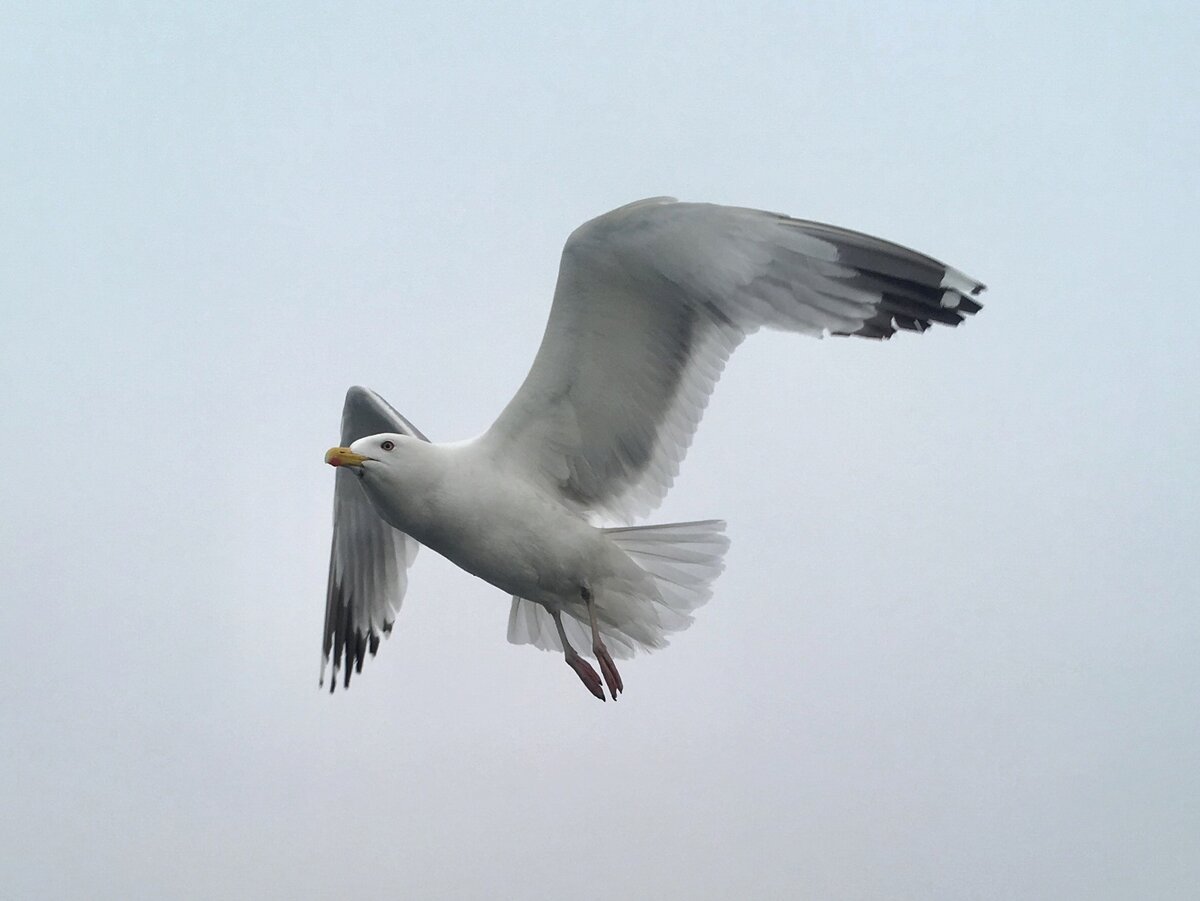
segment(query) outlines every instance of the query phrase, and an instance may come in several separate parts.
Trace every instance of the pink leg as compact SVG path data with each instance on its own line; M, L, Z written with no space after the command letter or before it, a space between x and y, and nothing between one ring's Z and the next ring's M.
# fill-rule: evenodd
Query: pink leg
M623 690L623 681L606 647L601 641L592 647L600 665L605 681L614 700Z
M612 698L616 700L618 695L623 691L623 681L615 665L611 656L601 638L597 623L593 598L590 590L583 588L582 596L586 603L589 615L593 642L593 651L597 659Z
M606 699L600 677L586 660L572 650L566 657L566 662L576 673L587 689L596 697L602 701Z
M602 701L606 701L606 699L600 677L586 660L581 657L571 646L566 636L561 620L561 615L559 611L551 611L563 645L566 663L573 669L590 693Z

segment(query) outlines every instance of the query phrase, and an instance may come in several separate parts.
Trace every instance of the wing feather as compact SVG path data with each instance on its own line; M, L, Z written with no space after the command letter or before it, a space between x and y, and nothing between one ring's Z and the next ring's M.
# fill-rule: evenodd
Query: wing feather
M819 336L829 334L887 338L900 329L922 331L934 323L955 325L981 308L973 298L984 286L922 253L858 232L760 211L654 198L620 208L580 226L565 244L554 301L543 340L527 379L484 438L498 456L533 479L556 488L567 505L605 518L627 521L655 509L671 485L727 359L746 336L763 327Z

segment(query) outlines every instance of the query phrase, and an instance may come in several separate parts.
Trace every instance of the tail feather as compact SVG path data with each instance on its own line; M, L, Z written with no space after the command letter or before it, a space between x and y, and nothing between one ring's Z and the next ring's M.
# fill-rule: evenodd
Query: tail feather
M667 607L678 612L695 610L711 597L711 586L724 567L723 556L729 546L729 541L724 535L725 522L718 520L703 521L634 527L606 529L606 534L643 570L653 578L657 589Z
M613 656L626 659L639 650L649 651L667 646L667 635L687 628L693 622L693 613L711 597L713 583L723 569L723 556L729 546L722 520L703 521L608 529L604 531L638 568L638 579L616 581L599 587L594 596L599 628ZM545 650L563 651L551 614L540 604L514 596L509 619L508 640L515 644L531 644ZM573 601L563 604L563 626L573 647L582 654L591 654L591 636L585 604Z

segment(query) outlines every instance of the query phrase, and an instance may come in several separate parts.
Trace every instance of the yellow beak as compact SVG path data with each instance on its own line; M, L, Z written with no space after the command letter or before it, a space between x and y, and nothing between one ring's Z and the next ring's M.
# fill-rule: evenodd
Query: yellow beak
M334 447L327 451L325 457L325 462L330 465L335 467L342 466L361 466L363 462L371 458L353 452L348 447Z

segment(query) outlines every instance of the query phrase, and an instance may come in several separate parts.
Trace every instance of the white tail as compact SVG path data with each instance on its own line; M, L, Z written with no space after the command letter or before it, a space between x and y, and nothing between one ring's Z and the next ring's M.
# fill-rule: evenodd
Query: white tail
M644 577L637 584L622 581L595 587L595 603L600 630L612 655L619 658L629 658L639 649L649 651L667 646L667 635L687 628L693 621L692 613L712 596L712 584L724 568L723 556L731 543L724 535L725 522L718 520L605 529L607 536L639 567ZM563 651L551 614L540 604L514 596L508 627L508 640L515 644L531 644L543 650ZM563 623L569 641L580 654L591 655L591 635L586 607L579 600L563 604Z

